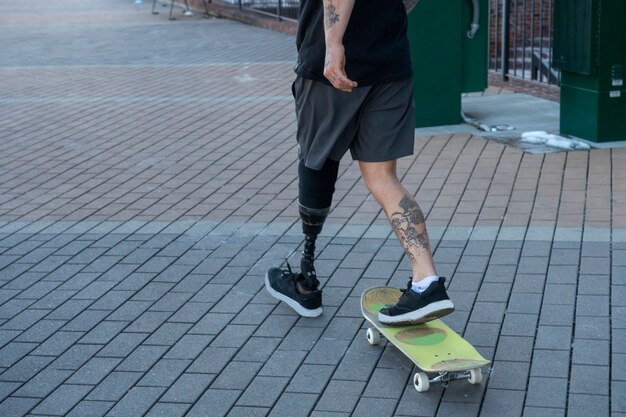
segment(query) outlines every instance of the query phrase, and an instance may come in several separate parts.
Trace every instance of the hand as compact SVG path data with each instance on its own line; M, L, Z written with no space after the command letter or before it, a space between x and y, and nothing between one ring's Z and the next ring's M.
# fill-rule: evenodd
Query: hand
M345 72L345 50L343 45L339 44L327 44L326 49L324 71L323 75L327 78L334 87L345 92L351 92L353 88L357 88L357 83L349 79L348 78Z

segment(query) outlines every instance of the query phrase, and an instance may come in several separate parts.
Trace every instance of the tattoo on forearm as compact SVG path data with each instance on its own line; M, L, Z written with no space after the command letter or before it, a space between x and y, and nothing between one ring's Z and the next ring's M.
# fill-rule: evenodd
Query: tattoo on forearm
M425 227L425 218L417 202L410 195L404 195L398 205L404 210L401 212L395 212L390 215L390 221L393 229L400 241L412 263L416 262L415 255L420 254L425 250L430 251L429 239Z
M325 28L328 29L335 25L340 20L340 16L337 14L335 6L329 1L327 1L324 8L324 20Z

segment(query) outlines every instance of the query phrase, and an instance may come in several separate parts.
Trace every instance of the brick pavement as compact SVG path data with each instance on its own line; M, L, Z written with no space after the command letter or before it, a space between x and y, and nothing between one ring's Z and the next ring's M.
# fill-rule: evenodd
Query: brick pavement
M151 16L148 3L136 8L129 0L60 1L0 4L0 71L0 416L359 416L626 416L626 214L625 149L533 155L476 137L460 134L417 138L414 156L399 162L401 176L427 213L439 273L448 277L450 292L459 309L446 321L495 362L480 387L460 382L419 394L411 386L412 365L391 346L371 347L366 343L357 299L365 287L382 284L402 285L410 271L381 211L360 182L356 164L343 160L334 207L319 243L319 273L324 283L325 314L319 319L302 319L264 293L262 279L265 270L290 258L296 263L302 241L294 203L297 195L293 110L289 89L294 50L291 36L224 20L196 17L169 22L166 14Z

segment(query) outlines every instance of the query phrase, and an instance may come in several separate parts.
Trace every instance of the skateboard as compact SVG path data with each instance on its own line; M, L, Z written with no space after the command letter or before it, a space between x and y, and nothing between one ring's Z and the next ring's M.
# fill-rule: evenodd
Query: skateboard
M378 319L378 312L387 305L397 303L402 293L399 289L384 286L367 289L361 296L361 308L364 318L374 326L367 329L367 339L370 345L377 345L380 341L381 334L413 362L423 372L418 372L414 375L413 382L415 389L419 392L426 392L432 383L446 383L450 381L466 379L472 384L480 384L482 377L481 368L492 363L479 354L474 347L455 332L439 319L421 324L395 325L391 326L381 323ZM428 373L438 374L432 378L428 377Z

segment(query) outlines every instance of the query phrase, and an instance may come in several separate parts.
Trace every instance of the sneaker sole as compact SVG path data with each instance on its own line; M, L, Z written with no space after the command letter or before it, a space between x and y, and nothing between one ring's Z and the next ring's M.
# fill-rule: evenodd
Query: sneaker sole
M319 307L316 309L307 309L294 300L288 297L283 294L278 292L272 288L269 282L269 277L267 272L265 275L265 286L270 295L279 300L284 302L301 316L311 318L317 317L321 315L323 311L323 307Z
M378 315L378 319L381 323L394 325L417 324L425 323L440 318L453 312L454 310L454 304L449 300L445 300L433 303L421 309L401 315L395 316L387 316L380 313Z

